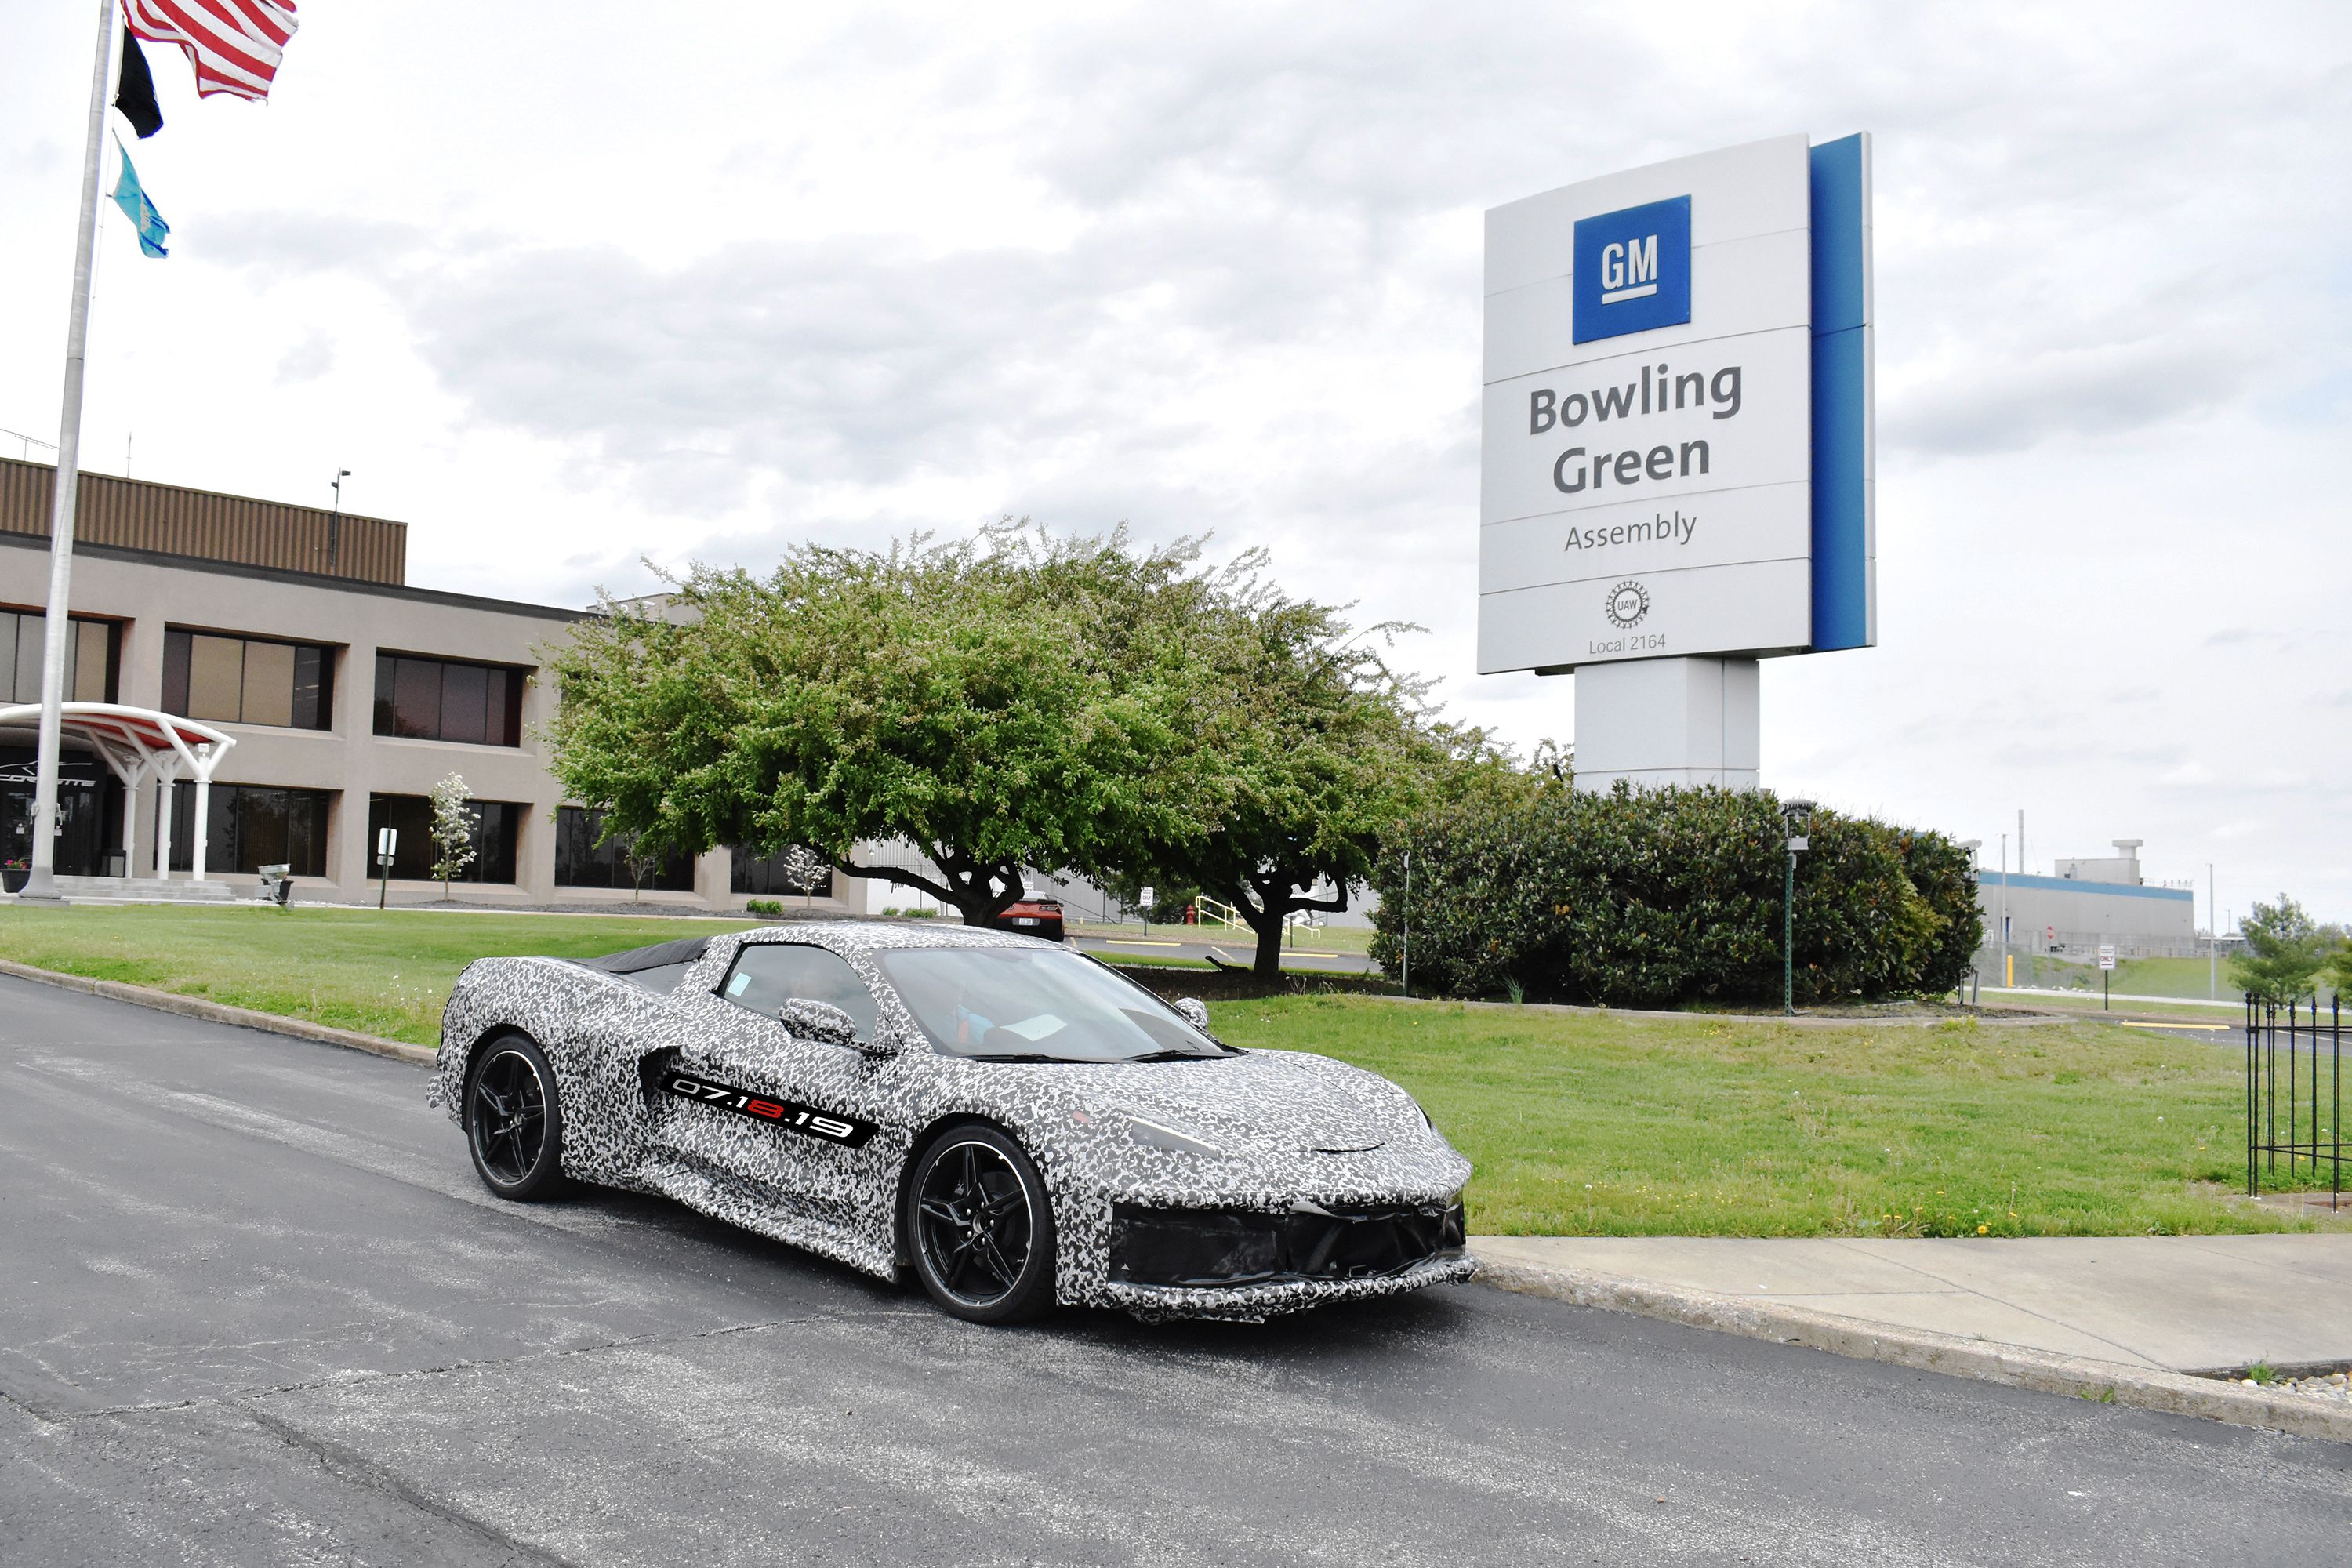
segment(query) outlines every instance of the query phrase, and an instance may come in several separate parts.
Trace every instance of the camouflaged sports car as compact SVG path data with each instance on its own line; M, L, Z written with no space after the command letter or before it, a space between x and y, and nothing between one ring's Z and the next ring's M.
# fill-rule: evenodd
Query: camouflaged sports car
M643 948L594 960L488 958L467 966L446 1005L434 1098L466 1130L478 1172L494 1193L517 1200L544 1196L565 1179L665 1194L705 1213L887 1279L908 1268L947 1311L982 1323L1032 1317L1057 1302L1119 1308L1144 1317L1200 1316L1253 1320L1327 1301L1393 1293L1470 1277L1459 1193L1472 1169L1402 1089L1377 1076L1310 1053L1230 1048L1213 1037L1201 1003L1167 1004L1094 959L1031 938L978 929L814 921Z

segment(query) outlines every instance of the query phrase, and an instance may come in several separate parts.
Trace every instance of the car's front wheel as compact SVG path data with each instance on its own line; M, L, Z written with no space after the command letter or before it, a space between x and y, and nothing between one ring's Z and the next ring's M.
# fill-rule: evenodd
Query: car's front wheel
M980 1323L1003 1323L1036 1317L1053 1305L1055 1237L1051 1209L1041 1173L1017 1141L994 1127L971 1122L950 1129L932 1141L918 1161L907 1188L905 1226L917 1275L934 1301L954 1316Z
M548 1195L560 1187L563 1124L553 1071L535 1041L512 1034L483 1047L469 1073L464 1098L465 1123L475 1166L484 1184L501 1197L522 1201Z

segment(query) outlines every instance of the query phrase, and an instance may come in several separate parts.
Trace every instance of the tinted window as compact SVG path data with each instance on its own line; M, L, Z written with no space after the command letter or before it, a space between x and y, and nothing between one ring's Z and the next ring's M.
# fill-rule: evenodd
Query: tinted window
M217 784L211 787L207 815L207 875L257 871L262 865L288 864L293 876L324 877L329 807L325 792ZM173 784L172 868L192 870L196 786L184 778Z
M376 734L460 742L512 746L520 744L521 688L525 671L516 668L383 653L377 658L373 727Z
M626 841L618 836L600 842L604 823L603 812L565 805L557 812L555 882L560 886L638 890L693 891L695 884L694 858L681 854L667 856L656 862L630 863Z
M871 1041L877 1023L877 1006L869 992L843 958L824 949L793 943L752 943L742 947L719 993L729 1000L772 1020L788 1001L805 1000L826 1003L842 1009L856 1022L859 1039Z
M429 797L406 795L371 796L366 874L373 879L384 874L374 851L380 828L390 826L398 834L390 876L396 879L430 879L439 853L430 836L432 811ZM518 848L521 821L529 808L525 804L477 800L467 803L475 823L471 841L476 858L453 881L503 884L518 882Z
M165 629L163 700L165 710L203 721L324 730L331 727L331 647Z

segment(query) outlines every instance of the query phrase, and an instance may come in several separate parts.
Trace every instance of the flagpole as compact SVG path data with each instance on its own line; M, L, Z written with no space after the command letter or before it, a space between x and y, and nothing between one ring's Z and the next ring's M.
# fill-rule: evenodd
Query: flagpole
M59 899L54 879L55 839L61 745L61 710L68 645L70 567L75 520L85 356L109 72L112 54L116 0L100 0L98 34L90 92L54 491L50 581L46 620L41 713L37 741L36 797L28 874L21 898L53 900Z

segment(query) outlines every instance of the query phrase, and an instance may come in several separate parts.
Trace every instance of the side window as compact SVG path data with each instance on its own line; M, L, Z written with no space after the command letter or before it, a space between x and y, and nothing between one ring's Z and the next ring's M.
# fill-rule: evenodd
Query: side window
M860 1039L872 1040L877 1021L877 1009L870 993L844 959L825 949L793 943L755 943L743 946L719 992L728 1000L772 1021L784 1004L795 1000L819 1001L839 1007L856 1022Z

